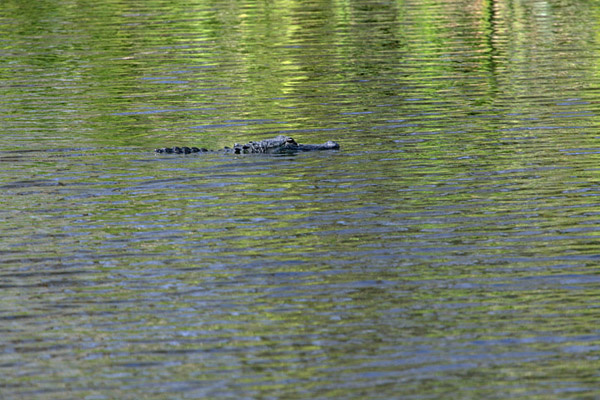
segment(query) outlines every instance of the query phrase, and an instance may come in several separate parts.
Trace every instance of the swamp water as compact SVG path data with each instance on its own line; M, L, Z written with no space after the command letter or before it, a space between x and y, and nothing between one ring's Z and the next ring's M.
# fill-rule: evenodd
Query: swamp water
M600 132L600 4L583 1L233 1L26 1L4 0L0 12L0 399L342 398L347 399L592 399L600 397ZM342 151L299 154L295 156L154 155L154 147L185 145L213 148L282 134L305 144L338 140Z

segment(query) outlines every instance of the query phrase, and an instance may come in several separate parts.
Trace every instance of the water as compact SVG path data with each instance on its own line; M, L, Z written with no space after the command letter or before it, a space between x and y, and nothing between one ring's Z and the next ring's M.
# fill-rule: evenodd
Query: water
M34 3L7 0L0 9L0 293L0 399L278 398L417 399L590 399L600 397L598 307L600 211L598 112L598 4L564 1L230 2L77 2L48 0ZM153 148L185 144L213 148L287 133L305 144L337 140L343 150L286 156L154 155Z

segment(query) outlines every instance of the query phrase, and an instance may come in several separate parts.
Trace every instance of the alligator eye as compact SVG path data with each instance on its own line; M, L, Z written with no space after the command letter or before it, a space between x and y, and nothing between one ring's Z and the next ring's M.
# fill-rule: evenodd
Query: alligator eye
M293 138L289 137L288 137L286 141L286 142L290 144L295 144L293 145L297 144L295 140Z

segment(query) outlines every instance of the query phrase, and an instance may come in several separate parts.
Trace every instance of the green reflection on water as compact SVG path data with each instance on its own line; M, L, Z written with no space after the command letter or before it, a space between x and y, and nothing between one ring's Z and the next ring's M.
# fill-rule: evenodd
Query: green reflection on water
M528 114L539 108L539 103L525 109L526 103L518 102L518 109L512 111L510 99L534 91L538 97L552 95L561 89L555 85L549 94L544 87L532 88L539 80L519 79L522 75L544 76L549 67L547 50L537 57L531 44L542 42L546 48L567 52L561 43L584 45L593 39L587 31L567 29L555 33L551 28L552 19L538 17L553 12L521 3L483 2L468 7L468 13L462 12L462 2L441 5L434 2L377 4L346 2L314 2L307 5L296 2L259 3L233 3L226 8L217 5L149 2L142 7L134 3L110 2L69 4L47 1L34 9L21 2L8 2L7 13L10 17L8 27L19 26L17 30L6 29L6 48L24 69L6 64L0 71L6 80L14 82L7 92L8 121L18 129L23 123L40 140L79 143L82 139L103 145L139 145L144 136L154 143L177 137L211 136L248 137L273 129L335 128L342 126L362 127L373 119L356 114L380 103L397 106L389 113L410 112L412 106L398 100L405 98L424 98L418 105L420 114L434 113L449 118L464 118L467 110L484 105L506 107L504 111ZM564 72L575 76L555 82L570 85L581 76L576 71L587 71L585 59L575 63L565 55ZM265 124L243 124L234 128L190 129L196 126L221 125L228 120L259 121L273 121ZM23 87L31 73L40 75L34 87ZM225 139L205 138L206 145L230 143L230 138ZM567 28L589 25L585 24L567 24Z

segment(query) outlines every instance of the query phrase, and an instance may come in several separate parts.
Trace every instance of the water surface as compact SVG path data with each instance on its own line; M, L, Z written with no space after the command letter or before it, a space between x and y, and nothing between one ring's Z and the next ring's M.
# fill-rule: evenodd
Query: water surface
M35 4L8 0L0 11L0 272L0 397L8 399L270 398L425 399L450 398L592 399L600 396L598 308L600 212L598 117L598 26L600 7L591 2L551 1L230 2L78 2L47 0ZM340 142L342 151L298 154L294 156L154 155L154 147L185 145L213 148L285 134L303 143Z

